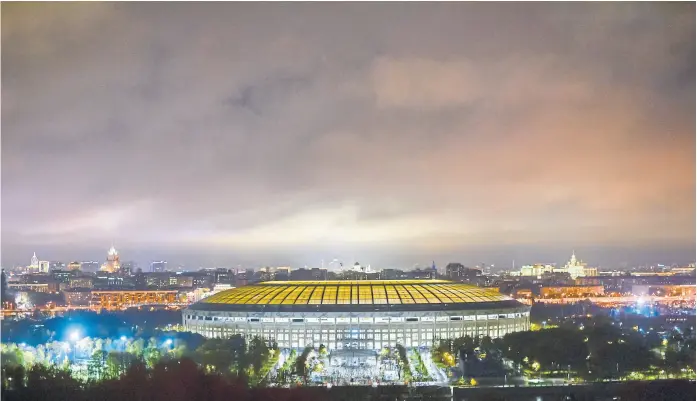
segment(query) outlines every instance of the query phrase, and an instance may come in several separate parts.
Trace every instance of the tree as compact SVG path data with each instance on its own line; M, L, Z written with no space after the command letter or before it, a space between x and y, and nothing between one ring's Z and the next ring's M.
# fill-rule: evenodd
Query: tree
M157 348L153 347L149 347L144 350L143 354L143 358L145 362L147 367L151 368L155 366L159 362L162 357L162 352Z
M250 342L247 353L247 364L252 366L254 373L259 373L263 364L267 361L270 354L270 351L266 344L262 339L258 337L254 337Z
M240 336L234 336L228 339L210 339L206 341L198 348L194 351L194 360L203 365L206 369L220 373L229 373L233 365L238 376L242 368L243 360L246 353L246 345L244 339Z
M126 372L128 369L137 359L134 355L128 353L122 352L110 352L107 357L105 371L105 376L108 378L117 378Z
M306 384L309 377L309 372L307 368L308 358L310 354L314 349L313 347L307 346L296 360L295 365L295 370L297 375L303 378L303 380Z
M87 365L88 375L90 379L98 381L104 379L106 372L106 368L107 352L102 350L96 350L92 355L90 360Z

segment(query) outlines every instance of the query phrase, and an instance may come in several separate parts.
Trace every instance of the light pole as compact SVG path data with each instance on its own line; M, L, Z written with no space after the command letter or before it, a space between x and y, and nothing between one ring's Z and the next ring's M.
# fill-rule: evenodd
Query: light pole
M571 382L570 381L570 363L567 367L567 381Z

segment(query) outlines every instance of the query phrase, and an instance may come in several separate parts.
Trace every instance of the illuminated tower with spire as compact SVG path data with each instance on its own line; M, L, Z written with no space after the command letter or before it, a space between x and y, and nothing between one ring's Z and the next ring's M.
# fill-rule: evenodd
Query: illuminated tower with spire
M30 262L30 264L27 268L27 271L30 272L35 273L39 271L39 261L37 256L35 252L34 252Z
M118 252L116 250L113 245L112 245L108 252L106 262L102 266L101 270L106 271L110 273L118 272L120 269L120 264Z

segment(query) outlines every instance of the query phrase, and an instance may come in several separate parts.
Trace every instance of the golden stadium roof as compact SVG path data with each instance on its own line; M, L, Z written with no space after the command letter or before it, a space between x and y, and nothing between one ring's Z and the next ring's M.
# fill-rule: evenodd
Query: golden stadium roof
M401 309L411 309L420 306L431 306L435 309L447 305L495 303L510 301L517 302L493 289L482 288L460 283L442 280L366 280L359 281L272 281L226 290L208 297L198 303L196 309L207 309L206 306L227 305L233 309L237 306L271 307L270 309L288 310L305 309L346 309L364 306L370 309L392 309L393 305Z

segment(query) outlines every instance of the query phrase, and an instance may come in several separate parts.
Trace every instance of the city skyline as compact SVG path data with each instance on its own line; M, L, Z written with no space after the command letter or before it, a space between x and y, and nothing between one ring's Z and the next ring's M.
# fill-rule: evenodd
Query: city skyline
M695 7L694 3L542 4L449 3L431 4L170 4L166 3L2 4L3 90L2 129L2 266L26 264L33 251L67 263L77 257L102 261L112 241L126 260L166 260L187 265L238 264L314 266L337 257L385 266L410 268L415 262L508 264L565 261L572 250L595 265L694 262L695 251Z
M269 267L314 268L320 267L338 271L349 270L357 261L346 259L333 258L307 264L284 262L265 264L250 260L243 263L233 263L228 261L203 263L196 262L187 264L180 261L169 261L162 259L139 260L131 259L123 260L122 264L128 264L145 272L156 271L172 271L169 269L153 268L153 264L162 264L169 265L176 270L183 269L191 271L203 268L257 269ZM394 265L376 266L377 270L386 269L399 269L403 270L422 269L429 269L435 264L439 270L444 269L447 264L465 262L465 266L471 268L493 268L493 271L518 271L522 266L545 265L562 265L569 263L569 259L587 263L572 250L569 258L556 260L533 259L511 260L509 264L504 263L498 264L488 261L475 262L473 258L465 258L454 256L450 259L444 258L443 255L438 255L439 264L434 260L429 263L420 261L410 265ZM693 265L695 261L664 261L646 261L634 264L626 261L618 262L602 265L591 261L591 267L610 270L639 268L665 266L663 267ZM113 245L106 254L106 258L87 259L83 258L73 258L68 262L54 258L44 258L48 264L58 263L67 264L74 262L97 264L98 267L103 268L103 261L109 262L112 251L116 252ZM3 268L34 267L40 263L35 251L28 266L22 263L9 266L2 266ZM360 263L365 266L370 266L372 263Z

